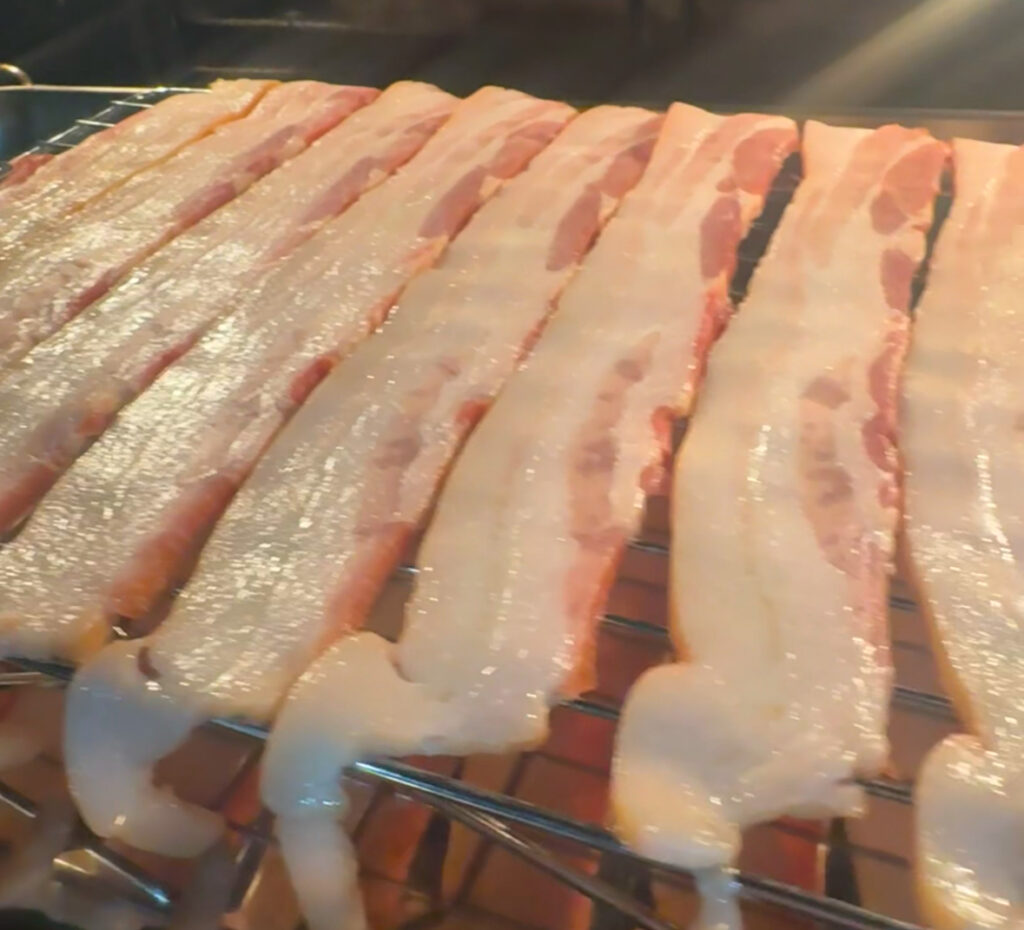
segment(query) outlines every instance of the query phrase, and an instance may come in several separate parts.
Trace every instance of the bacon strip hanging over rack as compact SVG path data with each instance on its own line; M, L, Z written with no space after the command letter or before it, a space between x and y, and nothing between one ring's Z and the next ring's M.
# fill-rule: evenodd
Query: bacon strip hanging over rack
M393 567L473 417L499 389L599 227L643 168L659 120L651 113L632 109L598 108L575 121L461 233L440 267L413 282L388 325L325 380L268 453L212 536L195 577L167 621L152 635L126 652L114 646L83 669L73 692L68 746L78 798L100 824L126 823L134 836L152 815L152 789L134 790L128 801L137 805L125 821L123 799L117 809L95 774L122 753L96 755L88 745L106 694L122 693L121 707L143 708L156 683L179 718L162 730L168 741L149 760L172 748L205 715L223 713L269 718L290 684L329 639L356 623ZM419 453L400 433L404 427L420 436ZM147 774L137 754L124 772ZM158 841L177 844L181 826Z
M890 125L875 131L837 128L810 122L803 137L804 177L754 277L749 298L711 358L704 392L678 459L672 496L671 629L677 652L688 660L654 669L641 678L628 696L618 734L612 799L620 835L645 855L691 869L727 865L737 854L742 827L785 814L812 816L855 813L862 797L853 776L877 773L887 758L886 721L891 678L885 608L899 493L895 447L896 385L908 335L912 278L922 258L947 148L924 132Z
M315 82L293 82L273 87L246 117L228 123L150 171L142 172L76 213L74 223L55 225L33 235L28 246L0 264L0 369L8 366L106 292L121 277L164 244L230 200L330 128L351 111L351 90Z
M907 465L905 530L920 603L944 658L945 684L974 735L946 738L927 757L917 782L918 882L922 910L929 925L940 928L1024 926L1024 890L1020 878L1024 810L1024 510L1020 493L1024 414L1024 317L1019 308L1024 256L1024 148L958 139L954 144L955 198L937 245L927 287L917 314L904 385L902 444Z
M17 159L0 188L0 260L5 261L28 244L32 233L58 230L69 215L143 171L153 168L225 123L243 117L276 82L248 80L215 81L207 93L185 93L174 95L86 138L71 149L56 156L32 155ZM16 185L10 179L19 177L30 166L36 169Z
M625 541L640 523L645 483L666 457L672 414L689 409L707 349L728 314L727 289L741 238L761 207L773 179L798 138L789 119L751 115L722 118L682 104L670 108L647 172L603 233L522 371L510 380L455 465L420 551L416 589L406 613L408 625L396 648L372 633L341 640L310 668L290 695L270 742L264 773L263 799L278 815L278 830L313 927L329 926L326 914L354 907L354 887L325 881L328 875L351 875L351 848L333 820L344 799L337 774L349 762L382 754L494 752L538 743L547 731L547 708L559 695L586 689L591 673L594 626Z
M103 432L120 409L141 393L165 367L186 351L212 322L247 302L270 267L352 203L365 190L376 185L410 158L450 113L456 99L428 84L399 83L388 90L372 105L341 123L305 151L157 252L123 282L18 362L0 382L0 414L6 427L0 437L0 531L9 531L24 517L87 444ZM351 110L370 102L376 91L350 87L347 92Z

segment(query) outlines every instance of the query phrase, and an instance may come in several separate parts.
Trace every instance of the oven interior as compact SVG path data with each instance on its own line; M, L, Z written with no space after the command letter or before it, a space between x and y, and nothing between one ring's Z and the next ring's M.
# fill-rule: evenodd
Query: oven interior
M197 86L219 76L304 77L381 86L400 78L427 80L461 95L489 82L578 103L629 102L660 108L677 98L725 110L755 107L872 126L893 119L926 125L938 135L1021 142L1024 119L1018 112L1024 66L1016 48L1024 7L1014 1L971 4L915 0L857 4L795 0L579 0L572 2L493 0L395 0L373 8L348 0L123 0L9 0L0 58L18 65L38 85L0 90L0 161L44 141L53 152L161 97L146 86ZM504 757L366 764L351 774L359 800L352 814L373 916L378 927L585 930L686 927L696 912L689 877L642 862L619 847L602 826L609 756L619 700L633 677L666 655L664 589L667 524L665 500L653 499L642 536L631 544L602 626L599 690L556 710L551 739L537 752ZM0 902L13 900L27 867L39 883L40 906L78 926L297 930L298 913L254 790L261 732L230 720L199 732L161 773L191 799L226 809L236 829L231 843L197 864L172 863L97 841L69 813L57 758L42 759L4 775L0 787ZM925 750L958 726L937 679L928 638L909 589L897 578L889 602L898 678L892 712L893 770L870 785L867 818L822 826L788 821L753 830L741 866L749 929L836 927L914 930L919 919L912 897L911 781ZM745 243L732 294L738 302L796 179L790 171L780 178L765 215ZM0 685L49 684L57 693L69 670L24 662L0 673ZM372 627L393 632L411 579L402 570L380 598ZM0 927L52 926L38 912L0 910Z

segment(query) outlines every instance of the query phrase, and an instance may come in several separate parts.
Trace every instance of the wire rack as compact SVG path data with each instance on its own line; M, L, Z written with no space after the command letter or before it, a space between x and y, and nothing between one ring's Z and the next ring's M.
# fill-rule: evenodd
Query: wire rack
M186 88L156 88L139 91L116 100L96 114L75 120L69 127L34 146L24 154L38 154L55 155L74 147L88 137L104 129L109 128L140 110L149 108L172 94L194 89ZM0 182L11 170L11 163L0 160ZM29 85L19 89L19 93L34 93L37 89L34 85ZM38 90L55 91L54 87L45 87Z
M621 699L639 673L667 657L665 578L667 570L668 517L665 498L651 498L642 534L628 545L598 636L598 688L553 709L551 737L540 750L499 758L363 762L346 772L356 799L351 823L361 852L367 882L381 882L404 899L403 917L386 923L409 926L539 927L545 930L621 930L637 926L655 930L684 925L694 911L692 883L688 874L652 862L623 847L603 825L611 747ZM890 775L862 783L869 801L864 819L821 825L789 820L751 830L736 878L750 927L822 926L884 930L914 930L916 916L911 893L912 777L932 742L958 728L949 702L940 692L924 624L904 583L894 580L889 605L897 683L893 695L890 732L894 762ZM241 720L219 720L202 729L200 756L228 752L217 765L219 783L203 802L226 809L237 840L232 847L235 876L223 910L243 908L274 849L267 816L252 799L259 748L266 730ZM185 892L174 873L89 835L79 826L68 849L52 860L56 877L129 897L157 914L171 914ZM742 246L730 294L737 305L799 178L799 163L792 158L782 171L762 214ZM158 89L129 95L34 148L35 152L59 152L175 91ZM401 566L381 596L369 626L394 637L415 568ZM0 688L63 684L74 670L59 664L17 661L0 671ZM39 808L25 788L0 782L0 801L22 816L37 817ZM939 200L934 234L949 205L948 181ZM998 119L988 118L977 134L999 137ZM858 115L852 122L881 123L885 115ZM238 807L237 796L247 788L251 803ZM529 895L518 890L524 881L533 882Z

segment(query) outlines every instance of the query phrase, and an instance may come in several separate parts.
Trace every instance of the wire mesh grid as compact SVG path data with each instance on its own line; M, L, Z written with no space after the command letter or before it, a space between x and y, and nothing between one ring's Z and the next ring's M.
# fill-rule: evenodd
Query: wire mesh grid
M360 850L371 917L388 926L531 927L553 930L683 926L694 916L695 900L689 875L645 860L623 847L604 826L610 760L620 702L639 673L668 657L665 586L669 532L666 498L650 498L643 531L628 547L597 634L597 689L553 709L550 738L538 750L501 757L364 762L345 773L355 797L348 820ZM889 604L896 677L891 713L892 767L886 777L863 782L868 802L864 819L826 825L785 820L749 831L737 874L748 927L824 926L913 930L916 914L912 898L912 780L922 756L936 740L957 728L952 708L940 691L925 627L906 585L894 580ZM224 910L242 909L268 883L280 893L283 871L255 790L262 726L222 719L196 734L190 761L179 762L176 782L196 781L196 757L217 774L216 785L181 789L186 796L224 810L238 840L233 847L236 876ZM65 880L110 886L157 911L168 912L181 893L178 871L148 857L135 856L79 831L71 851L54 858L54 871ZM742 246L730 293L737 305L799 178L799 162L793 158L784 168L761 216ZM35 152L58 152L175 91L160 89L127 97L36 147ZM416 571L409 562L399 569L381 596L368 626L393 638L400 629L402 606ZM66 682L73 670L56 664L20 661L0 678L7 688ZM36 806L19 784L0 784L0 800L22 815L36 816ZM936 228L949 206L949 183L939 198Z

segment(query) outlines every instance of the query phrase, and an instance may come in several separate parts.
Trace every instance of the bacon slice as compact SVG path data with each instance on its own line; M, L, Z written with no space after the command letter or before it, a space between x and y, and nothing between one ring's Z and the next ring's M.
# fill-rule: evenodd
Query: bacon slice
M379 183L416 152L451 111L455 98L426 84L401 83L386 91L377 102L327 133L310 148L157 252L122 283L17 363L0 383L0 529L6 532L21 520L81 451L109 425L115 414L190 346L215 319L244 303L273 261L290 252L336 214L345 210L364 190ZM348 88L345 95L352 110L370 101L377 93L368 89Z
M344 764L372 755L493 751L538 743L547 730L547 708L560 692L581 690L590 674L594 623L625 540L635 530L642 512L644 482L665 456L671 412L690 405L705 351L728 309L726 293L739 242L785 157L796 146L796 128L788 119L748 115L724 118L677 104L668 113L649 168L597 242L523 370L510 380L455 465L420 551L420 571L404 635L396 648L374 634L362 634L340 641L312 666L293 690L271 739L264 772L264 801L276 812L286 855L304 866L293 871L315 927L328 924L315 916L341 906L354 889L324 882L328 874L345 874L346 842L338 837L332 818L344 801L337 776Z
M217 326L120 416L118 423L67 474L38 509L21 535L0 556L0 574L10 579L0 597L0 623L6 654L81 657L107 640L110 621L118 615L141 618L171 585L185 576L191 556L277 429L330 367L378 324L415 272L432 263L480 202L545 144L570 114L570 108L492 87L460 105L451 120L402 171L325 228L269 273L240 309ZM99 545L105 552L102 561L90 557Z
M280 470L273 454L215 533L194 580L155 635L122 649L112 646L83 668L75 686L68 736L71 776L83 811L97 829L145 847L188 855L215 836L216 818L205 812L177 819L177 801L156 791L150 783L150 764L181 741L195 723L211 713L268 715L329 630L315 612L315 593L279 612L274 583L280 582L282 597L295 588L294 570L314 588L313 567L286 561L284 554L300 545L310 500L321 492L297 470ZM278 298L267 306L268 326L255 326L249 335L262 360L244 379L196 396L222 394L204 430L185 433L185 476L213 477L215 487L235 484L282 419L282 411L294 406L333 353L348 348L382 318L413 274L436 261L448 241L477 209L544 146L574 113L568 105L538 100L514 91L487 88L471 96L404 172L353 207L344 224L326 230L302 250L299 280L271 279ZM281 442L332 462L333 446L329 417L307 432L301 423ZM305 281L304 318L315 322L311 329L279 324ZM182 493L174 504L182 537L193 532L191 507L197 499ZM474 237L473 258L503 242L489 225L487 237ZM102 719L112 697L125 726L108 727ZM170 547L135 550L156 567ZM167 493L149 507L162 521ZM140 744L131 734L140 726L148 733ZM230 343L230 327L211 335ZM228 553L244 553L246 561L237 565ZM239 547L238 534L258 533ZM306 514L296 526L289 510ZM222 345L221 363L234 355ZM301 354L294 350L309 335ZM281 490L289 500L281 510ZM199 511L214 512L205 501Z
M912 276L921 260L946 149L923 131L890 126L874 131L836 128L810 122L804 136L805 176L754 278L746 304L712 355L702 398L677 463L672 497L671 630L678 654L689 660L656 668L642 676L628 696L618 734L612 798L619 834L643 854L690 869L729 864L738 851L741 827L786 814L809 817L857 812L861 794L852 777L877 772L887 758L886 717L891 679L885 606L899 496L894 434L897 377L906 345Z
M940 928L1024 927L1024 892L1020 872L1024 816L1024 510L1019 491L1024 449L1024 317L1018 309L1020 276L1024 266L1024 149L958 139L954 144L955 198L935 251L927 289L918 310L904 386L902 445L907 465L905 530L920 602L943 655L948 688L973 736L959 735L946 739L929 754L917 781L918 871L921 908L929 926Z
M178 363L170 367L49 495L18 539L0 557L0 571L11 579L0 603L0 623L8 632L2 644L8 654L81 656L104 642L115 616L141 617L187 570L189 559L277 429L331 366L379 323L411 276L437 258L447 241L502 179L516 173L569 116L569 108L494 88L485 90L460 106L450 122L400 174L354 206L269 274L241 309L218 326ZM89 557L99 544L105 550L102 561Z
M35 232L27 246L0 263L0 368L7 367L104 293L131 268L181 232L227 202L334 125L352 109L352 90L315 82L293 82L272 88L245 118L231 121L209 136L188 146L152 171L143 171L77 212L73 223L55 223Z
M165 161L190 144L214 131L218 126L246 115L276 82L271 81L239 80L214 82L208 93L177 94L89 137L57 157L32 156L30 161L18 158L0 190L0 261L5 261L28 244L31 232L58 230L66 217L134 176ZM29 183L8 184L12 177L20 177ZM44 170L33 170L27 178L22 172L30 166Z

